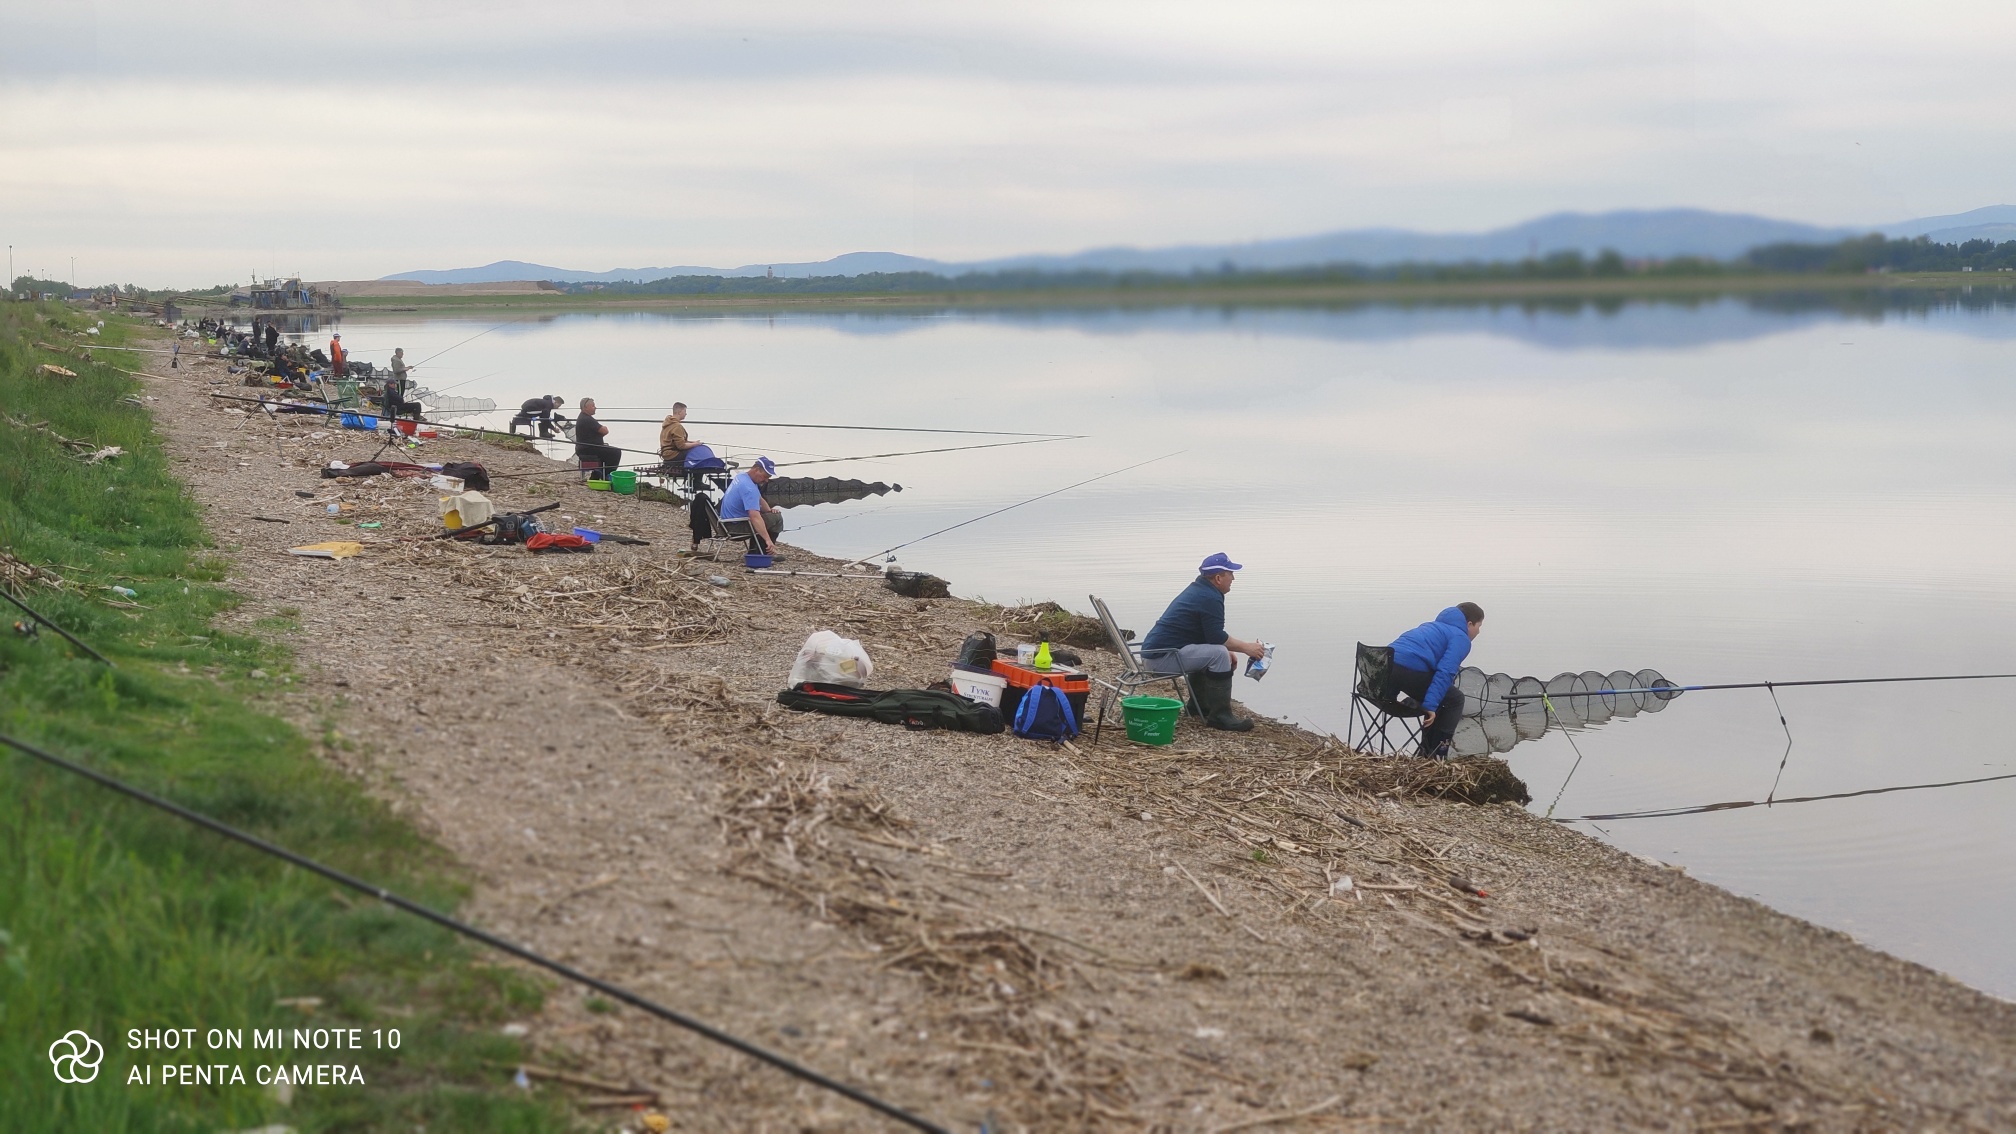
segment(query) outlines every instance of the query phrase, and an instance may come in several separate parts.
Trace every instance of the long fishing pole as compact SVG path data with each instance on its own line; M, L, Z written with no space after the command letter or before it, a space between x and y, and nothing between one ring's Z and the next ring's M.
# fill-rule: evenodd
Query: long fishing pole
M876 557L887 554L985 519L1079 487L1176 456L1188 450L1179 450L1113 471L1095 476L983 514L906 542L882 550L849 562L843 566L856 566Z
M1062 435L1025 440L968 445L928 450L896 452L856 456L834 457L780 463L778 467L794 467L817 464L869 460L915 455L934 454L1036 444L1074 438Z
M857 431L882 431L1032 437L1061 436L1044 433L915 427L903 427L767 422L688 420L685 425L741 426L777 428L826 429ZM663 419L630 419L600 418L600 420L623 423L657 424ZM1060 435L1078 438L1086 435Z
M1 744L322 877L602 993L824 1089L829 1090L920 1131L947 1134L944 1128L854 1087L838 1081L755 1044L656 1003L622 987L600 979L445 914L190 809L2 733Z
M111 668L117 668L110 660L63 628L47 618L10 593L5 587L0 587L0 596L25 612L39 623L49 628L92 657Z
M1921 676L1848 679L1834 679L1683 685L1659 685L1647 688L1607 689L1582 690L1559 694L1568 698L1604 695L1656 694L1670 696L1682 692L1745 689L1771 689L1797 687L1887 683L2006 679L2016 678L2016 673ZM1536 700L1546 697L1546 693L1506 693L1502 699L1505 703Z
M1729 810L1851 798L1897 792L1961 786L2016 779L2016 772L1993 776L1934 783L1903 785L1803 797L1791 797L1773 800L1735 801L1694 806L1581 816L1554 820L1563 823L1679 816Z
M469 337L454 344L419 362L412 364L412 368L416 368L466 344L505 326L524 321L524 317L504 322Z

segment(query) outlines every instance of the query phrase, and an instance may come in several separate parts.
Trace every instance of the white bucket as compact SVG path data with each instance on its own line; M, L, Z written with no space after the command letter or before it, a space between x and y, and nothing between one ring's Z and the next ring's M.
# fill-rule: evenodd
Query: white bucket
M953 669L950 675L950 682L955 693L974 702L987 705L998 709L1008 680L998 674L977 672L961 669Z

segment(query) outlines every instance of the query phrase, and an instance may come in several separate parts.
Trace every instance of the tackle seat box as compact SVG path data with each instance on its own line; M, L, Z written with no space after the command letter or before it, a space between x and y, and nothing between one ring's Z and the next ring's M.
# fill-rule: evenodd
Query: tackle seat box
M1084 724L1091 682L1088 674L1065 666L1055 664L1050 671L1040 671L1013 661L997 659L992 664L993 672L1005 678L1009 685L1002 691L1000 708L1004 721L1012 722L1022 696L1046 678L1064 693L1081 728Z

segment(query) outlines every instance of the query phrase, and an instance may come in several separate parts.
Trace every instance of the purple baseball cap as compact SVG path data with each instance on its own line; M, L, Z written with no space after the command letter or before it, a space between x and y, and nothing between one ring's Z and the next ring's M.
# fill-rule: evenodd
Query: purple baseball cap
M1209 574L1222 571L1227 572L1237 572L1243 569L1241 565L1234 562L1223 552L1213 554L1202 561L1198 570L1200 574Z

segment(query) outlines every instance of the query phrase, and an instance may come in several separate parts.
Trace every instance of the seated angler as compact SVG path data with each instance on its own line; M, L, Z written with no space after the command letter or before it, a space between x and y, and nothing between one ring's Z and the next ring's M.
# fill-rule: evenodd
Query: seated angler
M575 452L578 462L583 469L599 465L600 476L594 479L606 480L623 463L622 450L603 441L610 430L596 419L596 401L592 398L583 398L580 403L580 409L575 419Z
M747 542L751 551L775 556L775 541L783 529L782 512L769 504L762 494L762 486L774 476L775 464L766 456L759 456L750 468L736 475L723 496L719 513L724 529L734 538Z
M536 420L541 438L552 438L554 430L554 413L565 404L565 399L555 394L526 400L518 412L511 420L508 427L510 432L514 434L520 425L530 427Z
M1139 646L1143 663L1160 673L1187 675L1195 701L1193 708L1209 727L1229 731L1249 731L1254 723L1232 712L1233 654L1244 654L1256 660L1265 657L1265 648L1260 642L1235 639L1225 631L1225 597L1241 567L1222 552L1207 557L1198 567L1199 575L1174 599Z
M1442 610L1435 619L1403 634L1390 645L1393 654L1392 689L1410 695L1423 709L1420 757L1433 759L1446 759L1449 743L1463 715L1465 699L1454 681L1480 630L1485 615L1476 603L1464 602Z
M663 471L669 475L683 470L688 452L700 444L689 437L683 423L687 413L687 406L682 402L673 404L672 412L663 421L660 433L660 451L663 462Z

